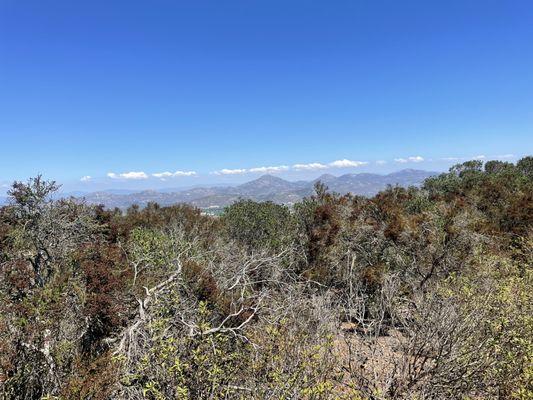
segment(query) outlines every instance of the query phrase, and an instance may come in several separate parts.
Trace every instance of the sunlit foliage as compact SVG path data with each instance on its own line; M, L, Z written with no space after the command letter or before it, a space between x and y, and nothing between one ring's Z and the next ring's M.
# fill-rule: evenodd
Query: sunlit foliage
M522 399L533 399L533 157L526 157L516 163L471 161L455 166L447 173L428 179L422 188L390 187L372 198L332 195L323 184L316 184L316 194L291 207L242 199L226 209L221 217L207 216L187 205L131 207L125 212L90 206L74 199L54 199L58 186L39 177L13 184L8 205L0 209L0 399L90 399Z

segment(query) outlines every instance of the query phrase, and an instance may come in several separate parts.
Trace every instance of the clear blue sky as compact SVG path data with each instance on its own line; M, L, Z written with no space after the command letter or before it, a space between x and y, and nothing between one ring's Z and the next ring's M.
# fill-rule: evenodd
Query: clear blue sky
M252 168L285 166L279 176L296 179L327 172L336 174L367 171L384 172L405 168L444 170L458 158L508 156L509 160L533 151L533 1L254 1L41 1L1 0L0 5L0 184L42 173L73 188L186 186L199 183L249 180L262 172ZM155 177L151 174L195 171L196 176ZM361 161L368 164L344 163L330 164L337 160Z

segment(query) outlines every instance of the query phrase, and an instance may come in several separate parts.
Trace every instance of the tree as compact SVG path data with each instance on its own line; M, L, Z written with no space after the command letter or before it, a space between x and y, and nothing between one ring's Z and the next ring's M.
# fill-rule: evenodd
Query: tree
M241 200L226 208L222 216L222 220L230 237L237 240L253 249L268 248L276 251L281 249L285 245L289 239L291 220L291 215L288 207L270 202L259 203L251 200Z
M31 262L34 272L37 285L43 286L52 273L51 262L55 259L60 259L70 252L83 241L88 242L97 230L98 226L93 217L93 210L78 202L73 199L54 201L51 196L56 193L60 186L53 181L45 181L40 175L35 178L29 179L27 183L15 182L12 189L8 193L11 199L12 210L17 221L17 234L21 253Z
M518 169L522 174L527 176L531 178L533 177L533 156L528 156L523 158L517 162L517 167Z

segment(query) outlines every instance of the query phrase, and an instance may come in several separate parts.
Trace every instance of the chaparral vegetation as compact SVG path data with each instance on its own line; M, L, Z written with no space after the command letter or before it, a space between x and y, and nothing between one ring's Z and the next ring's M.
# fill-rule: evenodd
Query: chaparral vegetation
M87 205L76 199L52 200L57 185L40 177L12 184L9 204L0 209L0 398L5 400L146 399L533 399L533 157L525 157L516 163L471 161L452 167L449 172L426 180L421 188L390 187L371 198L333 194L323 185L317 183L316 194L289 208L283 205L242 200L226 208L220 218L206 215L188 205L131 207L125 212Z

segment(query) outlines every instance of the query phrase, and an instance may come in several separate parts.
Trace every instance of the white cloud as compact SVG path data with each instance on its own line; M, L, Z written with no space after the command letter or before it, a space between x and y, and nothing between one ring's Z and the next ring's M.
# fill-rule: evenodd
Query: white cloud
M112 179L124 179L133 180L148 179L148 175L144 172L140 171L141 172L130 171L132 172L129 172L118 174L111 172L108 173L107 176Z
M255 167L248 169L223 169L212 172L210 174L219 175L237 175L249 173L279 173L285 171L287 171L291 168L288 166L282 165L280 166L273 166Z
M195 176L197 173L194 171L178 171L180 170L173 172L164 171L166 172L156 173L152 174L153 177L159 178L161 179L174 177Z
M222 170L214 171L213 174L218 175L234 175L243 174L247 172L247 170L245 169L220 169Z
M197 175L196 171L175 171L173 175L174 176L193 176Z
M85 182L87 182L91 180L92 178L91 176L87 175L85 177L84 175L81 179L80 177L80 181Z
M163 178L172 177L173 175L173 173L169 172L163 172L159 173L155 173L151 175L157 178Z
M396 162L401 163L405 163L412 162L416 163L424 161L424 158L420 156L409 156L411 157L403 158L397 158L393 160Z
M218 175L237 175L251 173L278 173L291 170L300 171L312 171L323 170L331 168L352 168L364 166L370 163L366 161L358 161L346 159L339 159L326 164L318 162L306 163L300 163L289 166L285 165L277 166L270 166L236 169L223 169L211 172L211 174ZM411 156L406 158L398 158L394 161L401 163L406 163L410 162L415 163L426 161L422 156ZM375 162L378 165L383 165L388 162L384 160L379 160ZM161 177L169 177L168 173L164 173L167 175L161 175ZM159 177L159 175L154 174L154 176Z
M327 169L328 167L329 166L319 163L309 163L307 164L297 164L293 165L294 169L299 171L306 170L313 171L311 170L316 170Z
M441 158L441 160L446 161L458 161L461 159L458 157L443 157L445 158Z
M129 172L121 174L121 178L122 177L126 179L135 179L133 180L140 179L147 179L148 177L148 175L146 173L142 172L135 172L131 171L133 172Z
M486 158L486 156L484 155L479 155L472 157L472 159L477 160L482 160Z
M511 159L517 157L513 154L503 154L505 155L499 155L495 157L498 159Z
M329 166L336 168L342 168L357 167L362 166L368 164L367 162L359 161L355 161L344 159L340 160L337 160L330 163L329 162Z
M254 173L278 173L289 170L288 166L283 165L281 166L260 167L257 167L249 169L249 172Z

